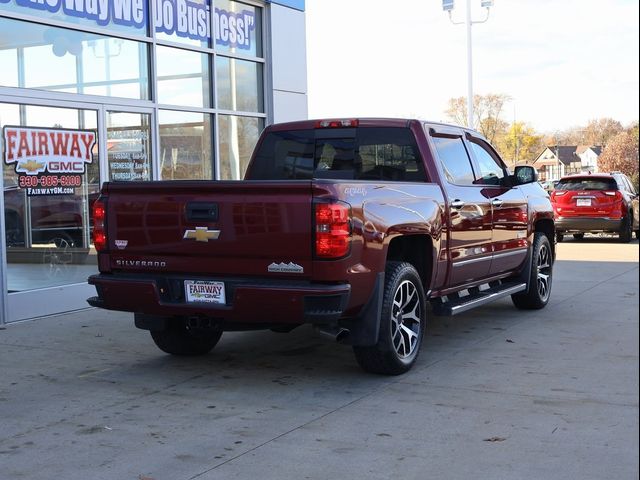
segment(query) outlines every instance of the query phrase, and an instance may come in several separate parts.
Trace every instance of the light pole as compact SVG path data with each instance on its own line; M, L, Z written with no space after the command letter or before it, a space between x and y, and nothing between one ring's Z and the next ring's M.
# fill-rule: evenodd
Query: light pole
M472 57L472 25L478 23L484 23L489 19L490 9L493 5L493 0L481 0L481 6L486 9L486 16L483 20L477 21L472 21L471 8L471 0L466 0L466 18L465 22L459 22L453 21L452 14L454 7L455 0L443 0L443 10L448 12L451 23L455 25L465 24L467 32L467 71L468 75L467 96L467 126L473 129L473 118L474 114L473 105L473 80Z

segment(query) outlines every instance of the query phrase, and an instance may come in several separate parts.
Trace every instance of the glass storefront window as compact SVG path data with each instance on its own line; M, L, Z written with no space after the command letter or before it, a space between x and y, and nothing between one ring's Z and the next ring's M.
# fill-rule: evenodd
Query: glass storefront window
M160 167L162 180L195 179L212 179L211 137L212 139L211 115L197 113L161 110L159 114L160 148Z
M157 46L156 51L157 58L158 92L158 103L185 106L210 107L209 66L208 55L176 48Z
M229 115L219 115L219 123L218 128L219 132L220 180L239 180L243 178L247 168L249 160L261 132L264 127L264 120L260 118L233 116Z
M261 8L231 0L214 0L213 35L215 42L215 48L220 52L258 57L263 57L262 36L262 27Z
M140 113L117 112L109 111L106 116L107 136L107 148L109 180L114 181L146 181L151 180L152 176L150 123L151 123L150 114Z
M90 110L0 103L0 126L2 130L0 145L3 152L5 236L7 248L7 276L9 292L22 291L85 282L87 275L95 271L95 253L90 246L90 205L98 196L99 178L97 124L97 110Z
M113 2L109 1L88 1L46 0L32 1L18 0L0 0L0 11L35 16L45 19L50 19L60 21L77 26L102 27L113 32L120 32L132 35L146 36L148 31L147 25L149 17L148 13L147 0L134 0Z
M155 8L154 25L156 38L160 40L166 40L183 43L194 46L206 48L210 47L211 29L211 0L153 0Z
M18 86L18 62L17 49L4 49L2 46L2 42L0 39L0 65L6 66L4 68L0 68L0 85L13 86ZM14 65L14 69L10 67Z
M216 59L216 71L217 89L218 109L251 112L264 112L263 89L263 69L261 64L254 62L235 59L219 56Z
M0 86L21 87L73 93L80 93L148 100L148 57L146 44L128 40L112 38L99 35L46 26L0 17L0 59L4 60L0 74ZM23 72L22 79L17 72Z

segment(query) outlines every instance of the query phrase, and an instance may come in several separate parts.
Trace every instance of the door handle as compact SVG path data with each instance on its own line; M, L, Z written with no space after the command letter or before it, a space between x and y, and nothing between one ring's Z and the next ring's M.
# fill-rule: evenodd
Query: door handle
M461 200L457 199L451 202L451 207L457 209L458 209L462 208L465 204L465 202Z
M503 205L503 200L499 199L494 199L492 202L492 206L497 207L499 207Z

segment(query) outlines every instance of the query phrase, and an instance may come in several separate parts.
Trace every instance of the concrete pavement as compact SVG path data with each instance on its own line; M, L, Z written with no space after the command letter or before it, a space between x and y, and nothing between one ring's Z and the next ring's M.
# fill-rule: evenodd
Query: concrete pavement
M559 244L551 303L544 311L518 312L507 299L453 318L432 317L417 366L402 377L369 376L357 367L350 348L328 342L306 327L285 335L270 332L228 333L210 355L197 359L173 358L158 351L146 332L135 329L131 316L92 309L3 327L0 334L0 479L155 480L389 478L418 479L638 479L638 316L639 310L638 241L625 246L612 239L591 238Z

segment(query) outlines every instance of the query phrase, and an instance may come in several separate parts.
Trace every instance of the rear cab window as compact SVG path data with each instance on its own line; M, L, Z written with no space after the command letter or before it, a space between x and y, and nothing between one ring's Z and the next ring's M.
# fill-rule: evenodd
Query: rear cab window
M409 128L391 127L357 127L353 128L341 128L275 131L267 134L258 148L254 159L245 176L246 180L327 179L421 182L427 181L422 158L420 154L413 134Z

